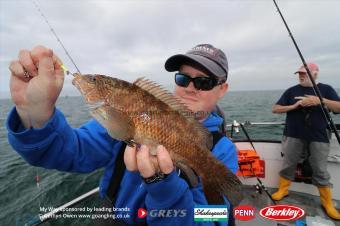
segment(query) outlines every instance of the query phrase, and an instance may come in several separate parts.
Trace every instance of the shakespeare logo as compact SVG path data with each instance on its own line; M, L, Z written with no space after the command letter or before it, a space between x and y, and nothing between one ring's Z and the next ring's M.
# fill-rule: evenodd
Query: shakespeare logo
M194 211L194 220L195 222L204 221L228 221L228 210L227 206L221 205L198 205L200 206L195 206Z

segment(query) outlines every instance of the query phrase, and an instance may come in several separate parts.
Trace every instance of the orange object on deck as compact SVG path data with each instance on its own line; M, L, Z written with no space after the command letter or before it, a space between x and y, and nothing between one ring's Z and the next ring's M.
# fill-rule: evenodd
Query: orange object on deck
M265 177L265 161L260 159L260 157L256 151L254 150L238 150L238 161L239 169L236 175L238 176L249 177L253 177L255 176L263 178Z

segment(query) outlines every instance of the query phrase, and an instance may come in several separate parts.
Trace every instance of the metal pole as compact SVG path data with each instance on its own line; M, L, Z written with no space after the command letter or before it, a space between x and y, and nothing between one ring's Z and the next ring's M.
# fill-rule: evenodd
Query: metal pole
M61 206L54 209L48 213L41 215L36 216L35 218L25 224L25 226L29 226L38 225L52 218L58 213L63 212L65 209L70 207L83 201L93 195L99 192L99 187L96 188L66 203Z

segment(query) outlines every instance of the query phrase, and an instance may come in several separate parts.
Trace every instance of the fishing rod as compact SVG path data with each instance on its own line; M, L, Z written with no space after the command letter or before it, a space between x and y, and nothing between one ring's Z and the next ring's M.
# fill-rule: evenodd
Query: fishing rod
M320 106L323 113L323 117L326 122L327 122L328 126L334 133L339 144L340 146L340 137L337 131L337 129L328 110L325 105L321 93L314 80L309 69L301 52L289 28L287 23L282 14L276 2L276 0L273 0L274 3L278 11L291 38L304 66L307 72L309 78L312 83L313 87L312 87L314 92L318 97L320 101Z
M33 0L32 1L32 2L41 16L44 20L48 26L50 30L57 40L61 46L72 63L75 67L78 73L81 74L81 73L75 62L69 53L59 37L56 33L52 26L50 24L47 18L40 8L38 4ZM67 73L68 76L69 74L73 75L64 65L61 65L62 69Z
M255 173L252 166L252 163L249 162L250 169L254 177L257 179L258 183L258 184L255 185L255 187L260 194L262 190L263 190L273 203L275 205L276 205L276 201L272 198L271 194L269 193L267 188L265 186L262 181ZM246 136L248 141L251 145L254 151L257 152L252 140L251 139L248 133L243 124L240 124L240 126L242 130Z

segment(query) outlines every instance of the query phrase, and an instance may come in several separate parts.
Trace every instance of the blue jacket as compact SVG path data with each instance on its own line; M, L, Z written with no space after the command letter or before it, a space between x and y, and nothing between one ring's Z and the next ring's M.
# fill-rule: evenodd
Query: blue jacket
M57 108L52 117L42 129L25 129L21 123L20 119L14 107L7 120L8 138L11 145L29 164L36 166L70 172L87 173L102 167L106 168L100 183L100 196L104 197L111 177L117 154L122 142L112 139L101 125L96 120L91 120L79 128L74 129L67 123L63 114ZM130 224L143 221L146 219L139 219L137 215L137 210L142 207L148 211L166 209L186 209L186 217L152 217L148 214L147 219L148 225L183 225L187 226L192 225L213 225L215 223L194 222L193 210L195 205L208 205L203 192L201 184L194 188L190 189L187 183L177 175L175 171L166 178L158 183L146 184L141 179L139 172L132 172L126 171L121 182L116 202L116 207L128 207L130 210L130 218L124 219ZM212 153L227 166L235 174L238 168L238 163L235 145L228 138L224 137L215 146ZM222 122L220 117L213 113L202 123L211 131L217 131ZM228 225L226 222L218 222L214 225Z

